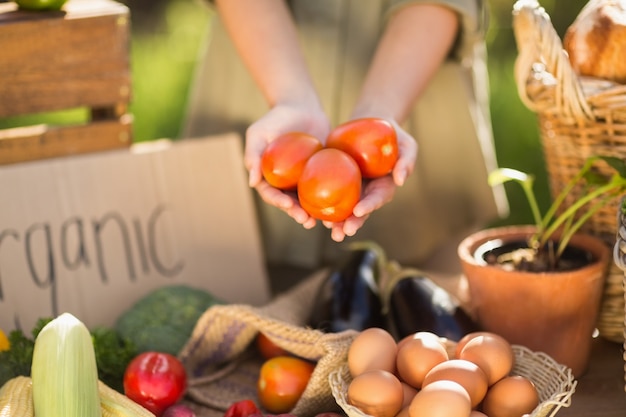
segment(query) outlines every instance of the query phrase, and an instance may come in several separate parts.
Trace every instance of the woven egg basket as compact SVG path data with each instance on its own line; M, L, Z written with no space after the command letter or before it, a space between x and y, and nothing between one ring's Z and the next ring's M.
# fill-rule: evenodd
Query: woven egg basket
M530 379L534 384L537 390L540 402L530 414L526 414L525 417L554 417L561 408L566 408L570 406L577 384L570 368L558 363L549 356L541 352L534 352L523 346L512 345L515 356L515 360L511 375L519 375ZM374 417L365 413L358 408L350 404L348 397L348 388L352 379L347 364L344 364L329 373L329 382L332 393L337 403L348 417ZM442 338L451 359L454 357L456 343Z
M572 67L561 41L552 24L549 16L536 0L518 0L513 7L513 27L518 49L514 72L519 95L523 104L537 115L541 143L545 160L551 193L554 198L578 172L588 157L601 155L626 158L626 86L602 79L578 76ZM624 272L612 262L607 273L605 288L597 326L602 338L620 343L624 341ZM605 240L610 247L614 246L617 229L616 213L621 196L617 196L607 205L588 220L582 230ZM565 202L566 207L574 203L583 193L583 189L575 189L568 196ZM599 166L600 172L608 176L612 173L608 166Z

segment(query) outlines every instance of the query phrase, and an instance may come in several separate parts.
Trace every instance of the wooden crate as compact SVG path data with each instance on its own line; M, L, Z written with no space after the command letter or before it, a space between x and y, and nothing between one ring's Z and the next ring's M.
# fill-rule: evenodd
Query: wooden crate
M38 115L53 112L83 108L87 110L87 120L69 125L34 124L0 130L0 164L4 164L127 147L132 143L132 117L127 113L131 97L130 52L130 13L125 5L109 0L69 0L61 11L39 12L19 10L14 3L0 3L0 115L0 119L26 115Z

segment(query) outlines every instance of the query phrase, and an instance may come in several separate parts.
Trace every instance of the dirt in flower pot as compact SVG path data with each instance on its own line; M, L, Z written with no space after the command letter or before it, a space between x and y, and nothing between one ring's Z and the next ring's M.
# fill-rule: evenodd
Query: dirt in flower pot
M538 251L528 247L528 243L525 239L520 241L502 242L498 245L490 242L478 248L475 253L476 258L481 259L488 264L501 267L507 270L514 270L532 272L564 272L579 269L593 263L596 259L591 252L572 246L568 246L563 252L557 260L554 255L555 251L554 242L549 242L547 246Z

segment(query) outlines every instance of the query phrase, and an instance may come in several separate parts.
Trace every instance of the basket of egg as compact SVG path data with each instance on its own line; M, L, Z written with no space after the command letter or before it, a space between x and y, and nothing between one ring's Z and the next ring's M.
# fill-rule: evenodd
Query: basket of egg
M469 417L554 416L561 407L569 407L576 385L571 369L556 362L546 354L534 352L522 346L510 344L500 336L489 332L471 332L456 343L427 332L418 332L397 342L385 329L369 328L357 334L350 347L346 363L328 375L332 393L337 403L349 417L438 417Z

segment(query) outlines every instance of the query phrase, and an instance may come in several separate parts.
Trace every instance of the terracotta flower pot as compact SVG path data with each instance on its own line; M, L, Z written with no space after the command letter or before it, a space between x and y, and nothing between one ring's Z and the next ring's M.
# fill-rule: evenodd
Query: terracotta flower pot
M574 375L579 376L585 372L590 354L592 338L599 310L607 268L610 258L610 250L604 242L592 236L579 234L572 239L570 245L590 252L595 260L587 266L566 272L540 273L512 271L489 265L475 256L476 250L488 241L499 240L506 242L524 240L535 230L534 226L512 226L484 230L469 236L459 244L458 253L468 283L471 312L483 329L500 334L512 343L526 346L535 351L545 352L557 361L571 368Z

